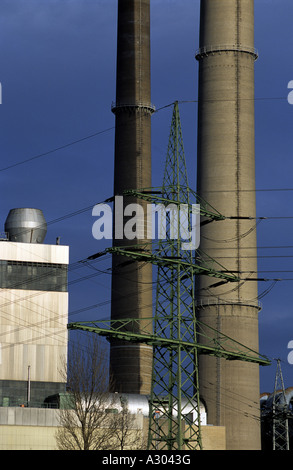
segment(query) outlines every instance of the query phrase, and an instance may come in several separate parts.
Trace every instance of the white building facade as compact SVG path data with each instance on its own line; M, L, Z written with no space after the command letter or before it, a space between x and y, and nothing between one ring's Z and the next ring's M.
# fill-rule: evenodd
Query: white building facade
M47 397L65 391L66 377L64 373L66 369L68 306L67 276L69 257L69 250L67 246L12 241L8 238L0 241L0 406L45 406Z

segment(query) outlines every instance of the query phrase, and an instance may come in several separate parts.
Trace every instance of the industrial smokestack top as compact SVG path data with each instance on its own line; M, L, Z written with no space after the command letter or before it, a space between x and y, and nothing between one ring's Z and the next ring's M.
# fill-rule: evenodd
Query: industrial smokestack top
M16 209L11 209L6 219L4 227L6 233L9 241L13 241L23 243L43 243L47 232L47 225L43 213L40 209L30 208L14 208Z

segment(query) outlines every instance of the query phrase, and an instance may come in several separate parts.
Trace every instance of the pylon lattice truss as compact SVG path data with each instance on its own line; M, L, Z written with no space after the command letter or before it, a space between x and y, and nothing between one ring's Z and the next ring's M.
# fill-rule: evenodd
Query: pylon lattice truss
M166 238L156 243L123 247L112 247L87 258L92 260L107 253L117 253L136 261L149 262L157 266L157 280L156 305L153 318L140 320L132 319L70 323L68 329L79 329L94 332L109 339L114 338L136 343L145 343L153 346L153 372L150 399L149 428L148 448L163 450L202 449L198 371L198 354L212 355L230 360L244 360L268 366L269 360L219 332L217 342L213 339L209 340L209 330L214 339L213 329L196 321L195 288L195 274L202 274L219 278L224 282L239 282L238 278L211 259L204 262L198 251L182 249L182 243L178 236L172 237L172 229L178 235L180 231L180 216L173 218L171 212L166 211ZM198 200L197 196L189 187L188 183L178 103L174 105L163 183L162 188L147 188L125 191L124 195L135 196L156 204L188 207L186 225L190 233L192 229L192 210L194 204L200 204L200 214L214 221L225 218L205 202ZM203 335L206 339L204 345L197 342L199 335ZM153 334L148 333L150 321L153 327Z
M289 450L289 431L288 418L289 414L288 409L282 372L281 368L280 359L277 359L277 369L275 379L275 383L273 397L273 407L272 411L273 425L273 450Z

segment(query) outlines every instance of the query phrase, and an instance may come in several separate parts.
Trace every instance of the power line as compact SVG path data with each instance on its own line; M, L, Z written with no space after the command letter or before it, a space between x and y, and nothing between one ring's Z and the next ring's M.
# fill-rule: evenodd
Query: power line
M115 126L111 126L111 127L98 131L94 133L78 139L57 147L47 151L33 156L23 160L7 166L2 168L0 168L0 172L2 172L30 162L36 160L40 158L54 153L58 151L62 150L93 138L113 130L115 129ZM169 107L174 103L171 103L155 110L156 113L165 108Z
M0 172L2 172L30 162L64 149L93 138L108 132L115 129L115 126L111 126L111 127L98 131L94 133L70 142L33 156L18 162L12 164L2 168L0 168ZM285 100L288 98L278 97L266 97L262 98L252 98L251 100L257 101L272 100ZM155 114L164 109L166 109L174 105L174 102L167 104L160 107L155 110ZM191 103L199 103L199 100L182 100L177 102L180 104ZM255 191L282 191L293 190L293 189L274 189L265 190L260 189ZM232 101L236 100L218 100L212 99L214 100L205 100L209 102ZM224 192L229 192L234 190L228 190ZM241 190L244 191L251 191L249 190ZM242 100L247 100L246 98Z
M60 150L64 149L77 144L78 143L85 141L114 129L113 125L112 127L103 130L79 139L63 145L50 150L46 152L41 153L21 161L17 162L6 167L0 169L0 172L4 171L29 162L40 158L56 152Z

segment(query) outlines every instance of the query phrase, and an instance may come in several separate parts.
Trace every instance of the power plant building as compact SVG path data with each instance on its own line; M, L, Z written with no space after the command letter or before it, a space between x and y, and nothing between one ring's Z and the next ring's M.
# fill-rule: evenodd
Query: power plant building
M254 66L257 56L254 44L254 0L201 0L199 49L195 55L199 65L198 109L197 194L227 218L202 225L200 249L207 263L214 260L240 279L237 283L221 282L209 276L198 276L195 287L198 320L212 329L214 336L207 339L199 335L200 343L217 344L222 333L244 347L258 352L258 315L259 311L257 278L255 181ZM28 423L36 429L50 427L50 443L42 448L54 448L53 431L58 425L56 410L40 410L52 401L49 397L62 395L66 390L66 374L68 306L67 282L69 251L67 246L45 244L46 222L40 210L23 208L11 210L5 224L6 237L0 239L0 435L5 449L10 438L9 426ZM151 187L151 116L155 109L151 102L150 59L150 0L118 0L117 63L116 102L111 106L115 117L114 197L123 195L124 191ZM261 446L259 364L202 355L199 359L200 412L203 420L203 449L240 450L259 450ZM152 380L153 351L150 345L110 339L110 370L115 383L115 392L128 397L134 413L143 414L146 424L148 417L148 401ZM142 326L153 314L152 264L126 260L122 255L113 254L112 267L111 320L139 319ZM119 227L114 227L114 247L137 245L147 240L127 240ZM125 204L137 202L136 197L125 199ZM129 219L125 215L122 226ZM41 412L33 415L36 408ZM24 427L19 432L23 437Z
M0 240L0 303L1 307L0 328L0 406L44 406L47 398L54 394L64 392L66 387L67 338L68 306L67 277L69 250L67 246L43 244L46 233L46 223L41 211L34 209L15 209L10 211L5 224L7 239Z

